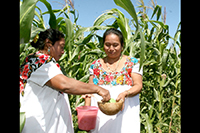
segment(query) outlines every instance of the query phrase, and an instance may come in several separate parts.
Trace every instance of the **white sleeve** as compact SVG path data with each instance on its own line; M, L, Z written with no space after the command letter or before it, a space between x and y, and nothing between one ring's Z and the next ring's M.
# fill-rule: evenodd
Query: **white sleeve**
M92 75L94 74L93 70L90 66L89 70L89 74Z
M139 72L139 69L140 63L137 63L137 64L133 66L132 71L132 73L137 73L141 75L143 75L143 70L142 66Z
M52 62L50 62L46 64L44 64L35 71L33 72L32 73L29 79L30 80L41 86L44 86L47 81L48 81L55 76L59 74L63 74L61 70L59 69L55 63L51 61Z

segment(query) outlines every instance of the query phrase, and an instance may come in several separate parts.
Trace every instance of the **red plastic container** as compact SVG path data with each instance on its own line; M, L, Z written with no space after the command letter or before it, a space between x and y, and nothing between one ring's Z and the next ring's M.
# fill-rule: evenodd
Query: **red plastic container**
M80 106L76 108L78 115L78 125L79 129L84 130L90 130L95 128L97 115L98 111L98 107L94 106Z

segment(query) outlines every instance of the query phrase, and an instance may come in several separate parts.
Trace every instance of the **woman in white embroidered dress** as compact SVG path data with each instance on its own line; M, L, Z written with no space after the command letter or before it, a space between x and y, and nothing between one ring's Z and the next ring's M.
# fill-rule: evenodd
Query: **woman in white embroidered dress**
M99 110L98 112L98 116L95 129L94 129L89 132L96 133L140 133L140 118L139 114L140 110L139 94L142 88L142 79L143 69L139 70L139 63L138 59L121 54L123 48L124 42L122 32L116 29L112 28L106 31L103 36L104 50L107 56L103 59L99 59L93 62L89 69L90 75L89 82L100 86L110 91L111 98L115 98L118 102L121 98L124 102L125 100L122 110L115 115L111 116L106 115ZM85 98L85 105L87 106L89 105L98 106L96 98L99 99L100 97L95 94L93 95L84 95L81 97Z
M21 105L20 112L25 112L26 116L25 126L22 131L24 133L74 133L72 120L70 107L67 93L68 94L80 95L90 93L95 93L103 97L102 101L109 101L110 97L109 91L100 87L96 85L92 85L75 80L76 79L66 77L61 71L57 62L60 58L64 52L64 47L65 43L64 36L60 31L52 29L48 29L43 32L40 32L38 40L31 42L31 45L36 48L39 48L39 51L26 57L24 62L20 68L20 101Z

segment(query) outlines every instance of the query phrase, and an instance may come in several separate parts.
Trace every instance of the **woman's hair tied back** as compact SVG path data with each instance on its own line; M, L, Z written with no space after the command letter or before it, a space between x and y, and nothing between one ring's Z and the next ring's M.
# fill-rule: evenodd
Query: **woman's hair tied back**
M50 29L48 29L44 31L42 31L38 34L36 36L31 43L32 46L37 49L38 47L40 51L41 50L44 49L45 44L45 40L48 38L52 43L53 46L54 44L54 43L62 38L63 38L65 37L63 33L56 29L48 28Z

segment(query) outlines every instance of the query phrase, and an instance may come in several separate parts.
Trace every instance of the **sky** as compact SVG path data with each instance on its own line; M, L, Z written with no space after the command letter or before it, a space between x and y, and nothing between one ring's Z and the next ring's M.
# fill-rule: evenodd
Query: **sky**
M79 15L78 24L85 27L92 26L92 25L96 18L107 10L114 8L115 8L119 9L123 14L124 12L125 17L129 18L130 20L132 19L130 15L122 8L118 6L114 3L114 0L74 0L75 10L76 8L79 12ZM162 6L162 12L164 12L164 6L166 6L166 13L167 11L166 20L166 24L169 25L170 29L170 35L173 36L174 36L175 33L179 22L181 21L180 18L180 0L157 0L157 4ZM131 0L135 7L137 13L139 11L138 8L136 8L138 6L137 2L138 4L137 0ZM148 9L148 14L150 14L149 17L151 16L153 11L150 9ZM149 1L151 0L144 0L145 5L149 5Z
M125 16L127 18L130 20L132 19L130 15L122 8L118 6L114 3L114 0L71 0L74 1L74 7L79 13L79 17L77 23L77 24L82 26L83 27L88 27L92 26L96 18L107 10L109 10L113 8L116 8L120 10ZM169 32L170 36L174 37L175 31L176 33L177 27L181 19L180 15L181 16L180 12L181 9L180 4L181 6L180 0L155 0L157 1L157 5L161 5L162 7L162 14L164 11L164 7L166 7L166 13L167 11L166 18L166 24L169 25ZM63 8L65 4L65 0L47 0L51 5L53 9L61 9ZM40 2L38 2L37 5L42 11L43 12L47 11L46 7ZM131 0L137 12L139 11L137 7L139 5L138 4L137 0ZM48 25L49 18L49 14L44 16L45 24L46 25ZM148 6L150 5L150 0L144 0L145 5ZM153 11L150 9L148 9L148 14L149 18L151 16ZM103 32L99 34L103 34Z

